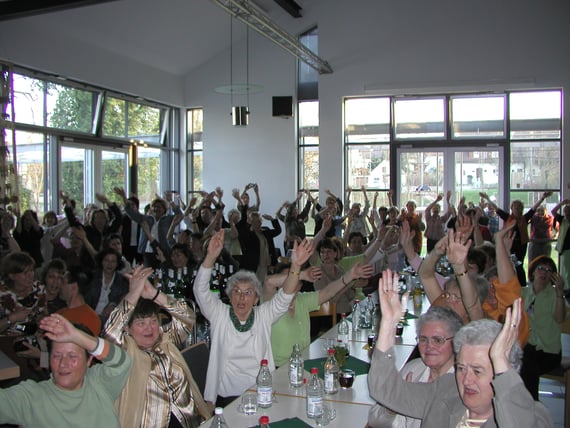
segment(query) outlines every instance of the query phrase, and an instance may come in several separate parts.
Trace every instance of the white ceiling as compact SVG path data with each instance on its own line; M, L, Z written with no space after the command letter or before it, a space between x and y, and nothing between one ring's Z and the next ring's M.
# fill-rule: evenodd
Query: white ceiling
M169 73L182 76L227 49L230 43L229 16L224 10L209 0L121 0L99 4L4 21L0 25L13 25L24 19L47 34L54 33L67 38L72 38L86 45L112 52ZM255 4L284 29L295 20L272 0L255 0ZM234 20L234 40L238 40L240 30L243 33L244 24ZM297 0L301 7L303 1Z

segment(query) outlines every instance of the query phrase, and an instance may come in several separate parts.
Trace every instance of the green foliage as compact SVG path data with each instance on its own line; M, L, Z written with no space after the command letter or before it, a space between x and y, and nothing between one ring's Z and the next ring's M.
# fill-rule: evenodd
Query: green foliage
M54 108L49 118L49 126L63 129L86 132L90 132L92 124L93 110L92 110L94 94L87 91L83 91L72 88L55 85L50 83L47 88L48 94L57 96Z

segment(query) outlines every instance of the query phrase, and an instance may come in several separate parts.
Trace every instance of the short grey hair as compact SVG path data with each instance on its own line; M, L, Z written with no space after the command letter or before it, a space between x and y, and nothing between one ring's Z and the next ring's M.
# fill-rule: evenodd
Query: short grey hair
M245 283L249 284L253 286L258 297L261 298L262 290L262 285L255 273L245 270L240 270L232 275L228 280L226 288L226 295L230 296L235 285Z
M502 323L488 319L482 319L473 321L461 328L455 336L453 344L455 354L457 359L463 345L487 345L490 347L503 327ZM509 361L512 368L519 372L522 364L522 358L523 352L517 340L511 348L509 355Z
M418 337L424 324L428 322L441 322L445 324L447 329L447 335L450 337L454 337L459 330L463 327L464 323L460 316L450 308L438 306L433 306L428 309L428 311L421 315L416 323L416 333Z

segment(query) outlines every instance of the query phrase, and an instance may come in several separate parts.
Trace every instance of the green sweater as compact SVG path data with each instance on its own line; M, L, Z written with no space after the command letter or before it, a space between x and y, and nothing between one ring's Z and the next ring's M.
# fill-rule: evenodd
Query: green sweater
M27 428L32 427L67 427L96 428L100 427L111 428L120 426L114 408L114 402L119 395L129 375L131 364L130 357L118 346L111 344L110 349L102 363L91 367L87 370L83 385L80 389L73 391L68 391L61 389L55 385L52 379L40 382L26 380L12 387L0 390L0 423L7 423L19 425Z

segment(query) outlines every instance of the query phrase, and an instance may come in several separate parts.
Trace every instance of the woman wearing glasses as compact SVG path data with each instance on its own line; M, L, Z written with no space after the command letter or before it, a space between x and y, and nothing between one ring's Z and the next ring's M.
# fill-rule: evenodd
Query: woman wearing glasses
M421 358L411 360L400 371L402 378L410 382L432 382L444 374L454 372L455 357L453 351L453 338L457 332L463 325L462 319L452 309L441 307L432 307L421 316L416 323L417 341ZM379 427L406 428L420 428L421 420L397 414L377 403L369 412L368 427L373 428Z
M275 367L271 346L271 325L286 312L294 296L302 265L307 261L313 252L313 243L306 240L294 245L289 273L283 286L272 299L256 307L262 292L261 284L253 272L239 271L230 277L227 284L226 292L230 299L230 305L224 303L210 291L209 282L213 267L224 245L224 232L222 228L210 240L206 256L197 274L194 284L194 294L203 314L210 323L211 345L204 397L208 401L215 402L217 406L225 406L255 383L261 360L266 358L270 370L274 371Z
M539 376L559 366L561 361L561 333L560 324L565 320L566 312L564 297L564 280L557 272L555 263L550 257L540 256L531 261L529 268L529 281L528 286L521 289L524 300L524 307L530 319L530 336L527 344L524 348L523 363L521 374L525 385L535 400L538 400Z
M524 387L518 372L522 353L517 341L519 324L521 320L521 298L516 299L511 307L506 310L503 324L487 319L473 321L460 329L452 339L456 359L455 374L444 374L431 383L405 382L396 370L394 362L394 333L403 309L398 291L398 275L386 270L379 282L379 298L382 314L378 338L372 357L368 380L370 395L385 406L408 416L422 419L421 428L455 427L460 428L474 427L497 428L544 428L553 426L549 411L539 402L535 401Z

